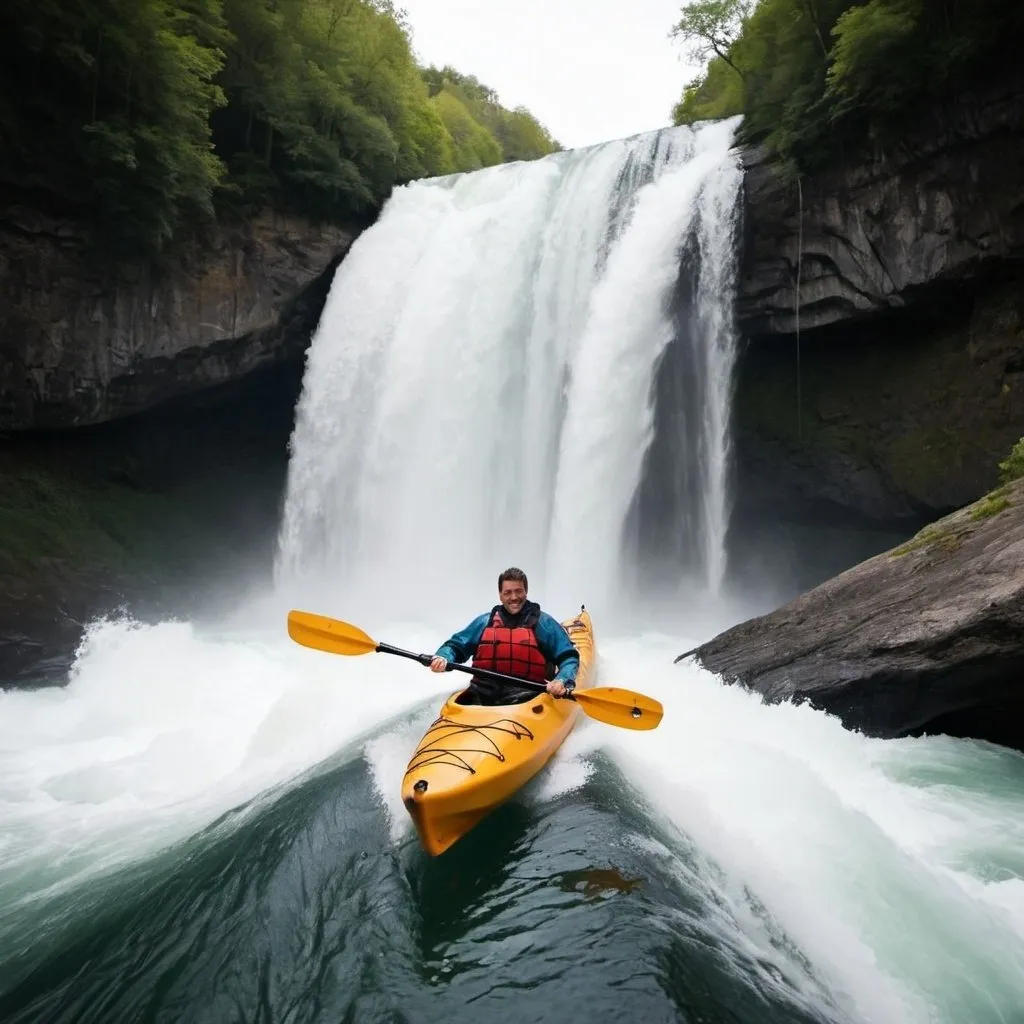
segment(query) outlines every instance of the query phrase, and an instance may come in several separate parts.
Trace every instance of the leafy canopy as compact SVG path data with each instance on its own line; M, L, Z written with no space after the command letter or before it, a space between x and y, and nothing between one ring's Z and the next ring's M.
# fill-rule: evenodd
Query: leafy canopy
M100 234L127 250L158 251L187 227L220 211L243 215L269 204L336 221L368 221L395 184L422 177L473 169L511 159L535 159L560 147L526 110L507 111L488 87L451 69L421 69L414 60L406 18L390 0L6 0L0 7L0 176L20 199L52 212L90 219Z
M694 0L684 6L672 34L690 45L692 56L708 61L704 73L687 85L672 114L676 124L743 113L742 140L763 142L794 164L807 168L826 161L844 146L866 138L895 139L926 106L947 101L959 91L981 84L1000 66L1012 67L1024 30L1024 3L1012 0L764 0L754 5L738 0Z
M690 42L689 56L696 61L705 62L715 57L730 65L739 75L743 73L730 62L729 53L748 19L754 0L695 0L682 8L680 21L673 27L672 36Z

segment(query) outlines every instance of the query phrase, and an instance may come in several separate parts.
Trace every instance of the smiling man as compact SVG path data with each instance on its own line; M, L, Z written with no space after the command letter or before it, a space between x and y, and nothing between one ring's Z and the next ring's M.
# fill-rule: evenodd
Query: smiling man
M498 581L499 603L491 611L480 616L438 649L430 665L432 672L444 672L449 662L461 663L472 657L472 667L499 672L546 685L547 692L557 698L572 690L579 665L579 655L564 628L551 616L541 611L540 606L528 600L528 582L526 574L519 568L509 568L500 575ZM492 705L521 703L534 698L536 691L516 688L489 680L474 677L466 691L458 698L458 703Z

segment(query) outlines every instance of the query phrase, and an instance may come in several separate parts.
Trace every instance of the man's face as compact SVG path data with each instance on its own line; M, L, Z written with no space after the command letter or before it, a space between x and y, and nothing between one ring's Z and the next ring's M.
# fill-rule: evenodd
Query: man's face
M527 599L527 591L521 581L504 580L499 592L500 601L505 610L512 615L518 614Z

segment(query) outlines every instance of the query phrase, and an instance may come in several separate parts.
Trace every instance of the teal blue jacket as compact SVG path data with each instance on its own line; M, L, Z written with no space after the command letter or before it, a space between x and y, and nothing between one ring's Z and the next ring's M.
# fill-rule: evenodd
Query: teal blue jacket
M557 668L555 679L564 682L575 681L579 667L579 654L562 625L550 615L540 611L538 622L533 627L539 648L544 657ZM484 631L491 621L492 612L487 612L474 619L467 627L456 633L436 651L436 655L454 663L463 663L475 654Z

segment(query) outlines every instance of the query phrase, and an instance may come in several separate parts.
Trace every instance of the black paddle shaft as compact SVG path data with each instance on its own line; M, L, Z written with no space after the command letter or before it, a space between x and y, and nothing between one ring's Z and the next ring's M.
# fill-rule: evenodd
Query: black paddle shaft
M546 687L542 684L497 672L453 663L449 661L445 671L459 671L497 682L535 690L539 692L546 692ZM389 654L414 660L425 666L429 666L435 656L428 654L420 654L400 649L384 643L379 643L376 648L376 652Z

